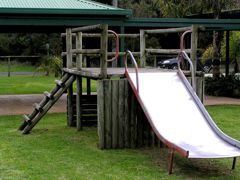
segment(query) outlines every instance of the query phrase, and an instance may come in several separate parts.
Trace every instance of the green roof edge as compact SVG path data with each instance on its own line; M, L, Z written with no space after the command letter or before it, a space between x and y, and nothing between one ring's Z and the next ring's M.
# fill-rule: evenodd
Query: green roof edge
M0 14L49 14L53 15L54 14L58 15L62 14L67 15L65 14L74 15L98 15L96 14L103 15L116 15L127 16L131 16L132 14L132 10L116 9L104 9L106 10L98 9L49 9L27 8L0 8Z

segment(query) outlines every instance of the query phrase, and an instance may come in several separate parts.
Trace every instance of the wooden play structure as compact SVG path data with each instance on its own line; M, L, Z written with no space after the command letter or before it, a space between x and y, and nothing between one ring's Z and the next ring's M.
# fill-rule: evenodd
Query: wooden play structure
M63 76L61 80L56 80L56 87L50 92L44 92L44 98L40 103L36 104L33 112L29 115L24 115L24 120L19 129L24 134L28 134L32 129L55 103L67 89L67 122L68 126L76 126L77 130L81 130L86 125L98 124L99 148L103 149L122 148L131 148L151 146L162 146L162 142L156 136L147 120L144 113L134 95L124 74L124 68L120 67L113 68L110 64L118 59L118 56L124 56L126 52L119 52L119 38L140 38L140 48L139 52L133 52L132 54L140 57L138 62L141 72L158 72L164 70L154 67L146 67L146 60L149 54L177 54L182 50L178 49L150 49L146 47L147 34L184 33L187 30L191 30L191 48L185 50L190 54L196 65L197 39L198 28L195 26L183 28L160 29L152 30L140 30L139 34L118 34L108 29L108 25L104 24L97 25L76 28L67 28L65 33L62 34L66 42L66 52L61 53L66 59L66 68L63 69ZM100 38L100 49L84 49L83 38ZM192 76L196 76L196 91L201 100L203 100L203 89L204 83L202 73L198 72ZM95 56L99 58L100 63L100 67L96 68L87 67L83 67L83 61L88 56ZM114 39L116 52L108 52L108 41L113 38ZM97 93L91 93L91 80L97 80ZM87 94L83 93L82 84L82 78L87 78ZM76 94L73 90L73 82L76 81ZM185 73L191 82L190 72L186 71ZM135 71L131 67L129 71Z

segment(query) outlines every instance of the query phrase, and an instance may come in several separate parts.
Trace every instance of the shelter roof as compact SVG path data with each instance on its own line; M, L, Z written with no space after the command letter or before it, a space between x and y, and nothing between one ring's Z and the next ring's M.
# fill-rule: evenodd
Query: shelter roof
M105 15L120 15L127 16L132 14L131 10L127 10L103 4L88 0L1 0L0 3L0 14L73 14L94 15L98 15L96 14Z

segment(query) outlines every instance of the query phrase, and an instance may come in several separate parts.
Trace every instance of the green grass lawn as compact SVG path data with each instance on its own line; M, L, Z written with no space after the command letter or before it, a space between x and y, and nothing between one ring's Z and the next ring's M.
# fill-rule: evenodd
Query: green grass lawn
M36 69L36 67L30 65L24 64L13 62L12 61L10 68L10 72L34 72ZM8 66L6 62L3 63L2 61L0 64L0 72L8 72Z
M34 128L30 135L22 135L16 130L21 121L21 116L0 116L0 179L95 179L240 179L240 163L238 162L235 171L230 171L231 167L232 159L218 159L188 160L177 155L175 156L174 167L174 174L169 176L167 173L167 163L168 151L165 149L150 148L136 149L112 150L98 150L97 145L98 140L97 133L97 128L84 128L82 132L77 132L75 128L66 127L66 114L49 114ZM228 134L240 140L240 115L239 106L212 106L207 108L222 130Z
M9 77L0 77L0 95L19 94L37 94L42 93L45 91L49 91L54 88L55 85L54 80L58 78L56 78L52 76L13 76ZM96 91L96 81L92 81L92 91ZM83 90L85 93L86 89L86 81L87 80L83 79Z

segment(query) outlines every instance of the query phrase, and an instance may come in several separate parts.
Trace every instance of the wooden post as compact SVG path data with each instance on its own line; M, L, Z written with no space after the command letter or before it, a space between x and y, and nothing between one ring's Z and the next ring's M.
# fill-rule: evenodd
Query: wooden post
M107 67L108 45L108 26L107 24L103 24L102 26L101 24L101 31L102 29L101 36L101 56L100 61L101 75L103 79L106 79L107 77Z
M11 65L10 55L8 58L8 77L10 77Z
M155 54L154 59L154 67L157 67L157 56Z
M77 86L76 87L76 108L77 114L76 121L77 131L78 131L82 130L82 126L81 113L81 104L82 88L82 78L81 76L77 76L76 79ZM76 48L78 49L82 49L82 32L77 32L76 37ZM77 70L81 70L82 68L82 54L77 54L76 59L76 64Z
M87 95L91 95L91 79L90 78L86 78L86 83L87 91ZM90 67L90 61L87 60L86 65L86 67Z
M125 37L124 36L120 38L120 51L123 52L125 51ZM124 67L124 59L122 55L120 58L120 62L118 63L120 67ZM125 33L125 29L124 26L121 26L120 29L121 34L124 34Z
M72 49L72 35L71 30L72 29L68 28L66 30L66 44L67 60L67 68L72 68L72 51L71 53ZM72 103L73 97L73 87L71 84L68 89L68 97L67 95L68 99L67 103L68 119L68 124L69 126L73 126L74 125L73 122L73 101Z
M76 48L82 50L82 32L78 32L76 36ZM77 54L76 59L76 64L77 70L80 70L82 67L82 54Z
M146 39L145 32L144 30L140 30L140 66L141 68L145 67L146 59Z
M72 68L72 51L71 53L72 49L72 39L71 28L67 28L66 31L66 44L67 60L67 68Z
M198 26L194 25L192 27L191 42L191 54L190 58L191 58L194 68L194 72L196 73L197 67L197 53L198 37Z

